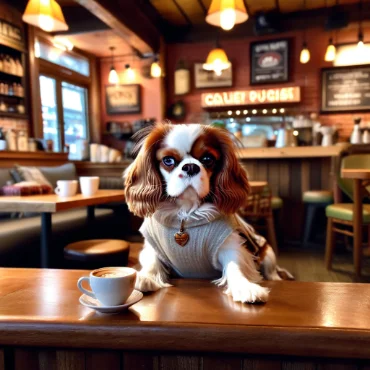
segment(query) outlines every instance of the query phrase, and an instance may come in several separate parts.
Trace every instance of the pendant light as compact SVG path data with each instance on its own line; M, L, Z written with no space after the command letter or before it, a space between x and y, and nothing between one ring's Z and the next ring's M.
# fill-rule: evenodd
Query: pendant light
M112 55L112 63L111 68L109 74L108 80L110 84L118 84L119 82L119 78L117 73L114 67L114 53L115 47L110 47L110 48Z
M244 22L248 20L248 15L243 0L212 0L211 4L206 17L206 22L212 25L220 27L225 30L231 30L235 24L239 24Z
M47 32L51 32L64 31L68 30L68 26L65 21L60 5L54 0L29 0L26 8L22 18L24 22L32 25L38 27Z
M364 44L363 39L364 41L364 36L362 30L362 1L360 0L359 5L359 26L358 37L357 50L358 52L362 52L364 49Z
M131 68L130 64L126 64L125 67L124 77L125 81L132 82L135 80L136 75L135 70Z
M151 65L150 72L151 77L156 78L157 78L161 77L162 73L162 71L159 62L158 57L155 57L155 58Z
M334 39L330 38L328 46L326 50L325 57L325 61L330 62L334 61L336 56L336 48L334 44L333 45L333 40Z
M214 71L217 76L221 75L223 70L225 70L231 67L231 63L229 61L226 53L220 46L218 40L216 40L216 47L210 51L207 57L206 61L203 65L203 69L210 71Z
M306 38L306 33L304 29L303 34L303 43L302 48L300 54L300 63L305 64L309 62L310 58L310 52L307 45ZM306 10L306 0L304 0L304 10Z

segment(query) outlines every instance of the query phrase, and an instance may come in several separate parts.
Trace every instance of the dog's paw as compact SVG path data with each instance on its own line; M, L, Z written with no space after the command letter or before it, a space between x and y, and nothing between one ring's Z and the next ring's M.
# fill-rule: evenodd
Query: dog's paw
M140 291L143 292L156 291L162 288L169 287L173 286L172 285L167 283L162 282L158 282L154 277L146 275L140 274L138 274L135 286L135 289Z
M266 302L268 298L269 293L269 289L260 286L260 285L250 282L246 279L241 279L239 280L232 283L234 284L229 285L225 293L231 295L235 302L250 303L257 303Z

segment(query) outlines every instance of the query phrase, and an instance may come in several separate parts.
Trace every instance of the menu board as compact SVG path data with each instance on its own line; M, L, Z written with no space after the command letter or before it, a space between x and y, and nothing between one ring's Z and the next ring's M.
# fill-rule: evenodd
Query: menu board
M355 66L357 67L333 68L322 70L322 112L353 111L370 110L370 66Z
M288 81L289 75L288 69L289 45L288 40L273 40L269 41L251 43L251 84L279 83Z

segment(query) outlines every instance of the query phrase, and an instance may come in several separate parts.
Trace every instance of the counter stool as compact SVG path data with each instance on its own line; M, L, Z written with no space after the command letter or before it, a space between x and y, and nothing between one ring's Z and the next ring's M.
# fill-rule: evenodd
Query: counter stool
M307 211L306 214L305 226L303 240L304 245L308 243L311 235L312 227L315 216L318 209L325 209L325 207L333 203L333 195L331 191L323 190L314 190L312 191L305 191L303 194L303 201L306 206Z
M123 240L101 239L102 240L85 240L69 244L64 249L64 255L65 259L70 261L72 266L76 268L83 268L94 269L106 266L127 266L130 247L129 243Z

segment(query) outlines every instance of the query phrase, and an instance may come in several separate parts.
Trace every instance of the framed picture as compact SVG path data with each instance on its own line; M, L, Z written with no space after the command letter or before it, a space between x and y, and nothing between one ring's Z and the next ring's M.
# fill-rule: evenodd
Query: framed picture
M195 88L205 88L224 87L228 87L232 86L232 65L229 69L224 70L220 76L218 76L212 71L208 71L203 69L203 63L194 63L194 70Z
M268 41L251 43L250 54L250 80L252 85L259 84L268 84L286 82L289 80L289 39L283 39L281 40L272 40Z
M345 112L366 111L370 110L370 65L363 65L365 66L338 67L323 69L321 74L322 94L322 99L321 112Z
M131 85L107 85L105 89L106 99L106 108L107 114L114 114L137 113L141 113L141 86L138 84L133 84Z

